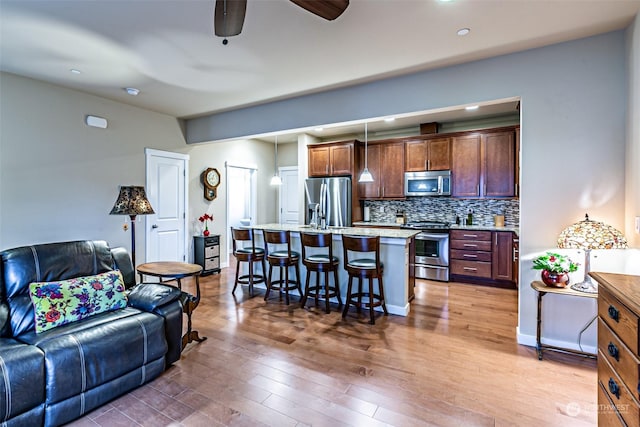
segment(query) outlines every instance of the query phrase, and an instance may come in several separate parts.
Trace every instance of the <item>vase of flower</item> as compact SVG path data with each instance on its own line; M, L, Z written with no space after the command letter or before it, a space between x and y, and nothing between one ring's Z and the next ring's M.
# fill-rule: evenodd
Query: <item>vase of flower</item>
M204 228L202 232L203 236L209 236L210 233L208 229L208 221L210 220L214 220L212 216L206 213L197 219L201 222L204 223Z
M561 288L566 287L569 283L569 273L577 270L578 264L572 261L568 256L550 252L548 252L543 255L536 257L533 261L533 269L537 269L541 270L541 279L546 286L555 287Z
M564 272L558 273L547 270L541 270L541 278L544 284L551 287L555 287L562 288L567 286L569 282L569 274Z

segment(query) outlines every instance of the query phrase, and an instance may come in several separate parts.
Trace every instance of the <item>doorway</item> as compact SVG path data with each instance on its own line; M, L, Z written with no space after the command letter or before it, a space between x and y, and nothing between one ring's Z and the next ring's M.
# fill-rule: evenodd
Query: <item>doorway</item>
M225 162L226 171L227 195L227 232L228 252L232 252L232 241L230 233L230 227L238 227L255 224L257 212L257 167L253 166L239 165L233 165Z

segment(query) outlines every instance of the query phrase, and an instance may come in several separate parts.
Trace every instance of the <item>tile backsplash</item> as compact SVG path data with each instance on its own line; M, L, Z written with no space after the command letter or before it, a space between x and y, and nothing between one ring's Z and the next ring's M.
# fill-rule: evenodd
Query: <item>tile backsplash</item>
M395 222L397 212L404 212L407 218L407 222L428 220L443 221L455 223L457 215L463 224L470 210L473 214L473 225L485 225L490 226L494 224L494 215L501 214L505 216L505 226L519 226L519 199L462 199L447 197L410 197L405 200L389 201L365 201L365 206L370 207L370 221L375 222Z

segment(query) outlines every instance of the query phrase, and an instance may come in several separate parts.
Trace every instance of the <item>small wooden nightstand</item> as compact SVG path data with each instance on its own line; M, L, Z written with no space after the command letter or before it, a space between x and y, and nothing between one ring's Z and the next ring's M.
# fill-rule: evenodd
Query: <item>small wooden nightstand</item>
M542 302L543 296L549 293L561 295L590 298L597 299L598 295L597 293L591 293L576 291L568 287L564 288L557 288L546 286L542 281L535 281L531 283L531 287L536 290L538 295L537 310L536 348L537 350L538 359L542 360L543 356L542 353L543 349L579 355L584 357L593 358L597 358L593 354L577 350L554 346L541 343L542 311ZM590 323L584 328L582 332L596 320L597 314Z
M202 276L220 272L220 235L212 235L210 236L194 236L194 262L203 267Z

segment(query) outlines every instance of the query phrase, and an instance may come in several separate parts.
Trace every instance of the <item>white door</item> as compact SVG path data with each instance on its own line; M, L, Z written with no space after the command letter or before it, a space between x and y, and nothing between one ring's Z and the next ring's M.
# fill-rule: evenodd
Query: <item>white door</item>
M299 224L299 202L298 179L298 167L279 167L279 173L282 180L282 184L279 191L279 223L295 224Z
M186 217L187 219L188 195L186 181L188 166L189 156L182 154L149 149L145 149L146 161L146 182L147 196L156 214L146 216L146 262L165 261L173 261L186 262L188 249L187 230Z

